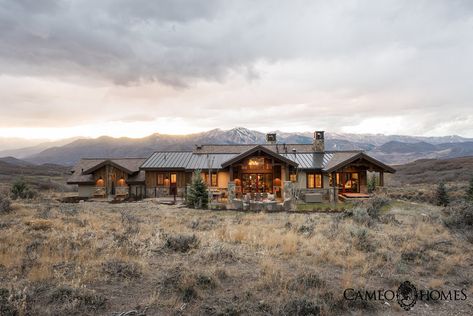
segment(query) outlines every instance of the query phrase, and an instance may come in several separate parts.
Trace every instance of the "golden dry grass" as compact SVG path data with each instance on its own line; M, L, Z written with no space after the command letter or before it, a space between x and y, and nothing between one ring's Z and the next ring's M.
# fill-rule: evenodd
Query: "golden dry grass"
M284 313L292 303L302 299L316 304L324 315L363 311L362 307L344 305L341 296L346 287L392 288L407 279L423 287L459 286L461 278L471 277L472 245L453 235L438 221L423 221L421 213L436 214L440 209L425 206L406 212L402 205L391 211L399 222L378 223L372 227L366 227L348 218L338 218L336 214L259 214L224 211L216 212L189 209L159 205L148 202L126 204L86 203L67 205L51 202L51 209L45 217L40 211L41 205L24 203L15 205L16 212L0 216L0 275L4 288L32 288L43 283L51 288L68 287L107 298L107 303L92 311L97 314L129 310L137 305L150 307L149 312L167 314L179 312L185 314L201 314L227 312L247 314ZM198 243L180 251L166 245L170 236L196 237ZM55 305L45 298L45 302L62 312L75 313L90 312L85 306L70 308ZM371 307L379 311L390 308L380 302ZM46 306L28 307L44 313ZM391 307L388 312L401 312Z

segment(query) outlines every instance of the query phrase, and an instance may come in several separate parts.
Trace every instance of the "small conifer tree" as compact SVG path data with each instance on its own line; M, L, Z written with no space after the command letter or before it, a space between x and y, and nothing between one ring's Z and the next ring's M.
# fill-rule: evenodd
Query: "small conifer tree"
M201 170L196 170L193 175L191 184L188 191L187 198L187 205L192 208L205 209L208 205L208 191L207 186L201 176Z
M442 181L438 185L436 193L436 199L437 205L442 206L446 206L450 203L449 198L445 185Z
M375 191L376 187L376 185L377 179L375 174L372 174L368 182L368 193L373 193Z

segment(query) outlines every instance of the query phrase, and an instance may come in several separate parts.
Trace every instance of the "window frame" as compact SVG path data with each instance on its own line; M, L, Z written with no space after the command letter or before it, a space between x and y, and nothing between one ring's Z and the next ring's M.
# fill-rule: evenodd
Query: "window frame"
M306 175L306 188L309 189L320 189L324 188L324 184L323 173L319 172L308 172ZM320 178L320 186L317 186L317 176L321 177ZM308 180L313 177L312 181Z

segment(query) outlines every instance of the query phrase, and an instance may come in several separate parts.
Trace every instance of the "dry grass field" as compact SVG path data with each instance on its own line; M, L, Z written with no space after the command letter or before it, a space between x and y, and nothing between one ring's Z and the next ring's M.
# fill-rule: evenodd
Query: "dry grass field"
M463 235L447 228L442 222L444 215L441 208L426 204L396 201L383 208L379 217L371 217L362 206L346 213L245 213L241 212L196 210L174 206L160 205L150 200L131 203L114 204L95 202L68 204L43 199L35 201L14 203L12 212L0 215L0 302L2 315L114 315L133 310L129 315L395 315L467 315L473 312L473 246ZM419 302L411 311L405 313L395 301L348 301L343 298L344 288L371 289L395 289L405 280L411 281L419 288L466 289L469 298L464 301Z

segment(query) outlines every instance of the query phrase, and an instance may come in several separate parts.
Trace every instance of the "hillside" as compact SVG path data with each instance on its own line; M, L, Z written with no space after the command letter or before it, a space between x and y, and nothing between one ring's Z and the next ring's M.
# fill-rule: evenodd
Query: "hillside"
M422 159L407 164L394 166L397 172L389 177L391 184L436 184L441 181L450 182L465 182L470 180L473 176L473 156L465 157L446 159L441 160L435 159Z
M260 144L265 142L265 134L261 132L240 127L229 130L216 129L205 132L186 135L171 135L155 134L138 139L122 137L123 138L101 137L94 139L78 139L66 144L57 143L53 146L46 149L27 156L24 160L36 164L51 163L65 165L73 165L82 157L147 157L153 152L159 150L190 150L197 144L215 143L220 144ZM389 135L364 135L332 133L326 132L326 150L362 150L388 164L402 164L421 159L444 159L470 155L473 155L473 140L456 136L434 137L424 137ZM294 143L307 144L312 142L312 133L288 133L276 131L279 143ZM21 157L30 149L22 149Z
M65 166L53 164L47 164L35 165L31 163L18 159L11 157L4 157L0 159L0 177L3 178L13 176L60 176L65 174L69 172L70 168Z

